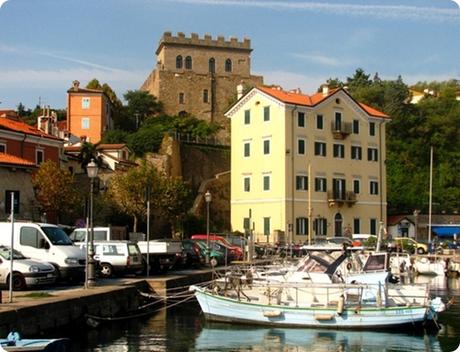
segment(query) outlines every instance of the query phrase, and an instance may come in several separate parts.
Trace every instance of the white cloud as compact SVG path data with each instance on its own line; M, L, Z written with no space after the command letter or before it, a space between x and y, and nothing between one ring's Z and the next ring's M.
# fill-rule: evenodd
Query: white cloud
M141 71L108 70L103 69L70 68L72 69L42 70L29 69L23 70L6 70L0 71L0 81L2 85L11 87L18 86L37 86L48 87L59 86L66 90L70 86L72 81L76 79L82 82L88 81L95 78L102 82L106 82L110 85L114 84L139 87L148 75L149 70Z
M347 15L395 19L420 20L460 22L460 12L455 9L446 9L435 7L423 7L404 5L381 5L357 4L330 2L306 1L298 1L286 0L288 1L270 0L166 0L164 1L175 2L197 5L231 6L248 7L256 7L269 8L275 10L300 10Z
M335 67L342 66L348 66L352 63L342 59L338 59L333 57L320 54L308 54L292 53L291 56L296 58L303 59L309 62L326 66L331 66Z

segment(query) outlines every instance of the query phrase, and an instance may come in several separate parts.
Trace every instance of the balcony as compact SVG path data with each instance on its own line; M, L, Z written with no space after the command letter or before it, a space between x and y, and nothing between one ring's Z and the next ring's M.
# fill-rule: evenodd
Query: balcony
M356 194L352 191L328 191L327 194L329 207L333 207L337 205L339 207L340 207L345 204L346 204L350 207L352 206L356 203L357 199L356 198Z
M334 139L344 140L350 133L351 135L352 127L351 123L341 122L342 123L337 123L333 121L331 124L331 129L333 136Z

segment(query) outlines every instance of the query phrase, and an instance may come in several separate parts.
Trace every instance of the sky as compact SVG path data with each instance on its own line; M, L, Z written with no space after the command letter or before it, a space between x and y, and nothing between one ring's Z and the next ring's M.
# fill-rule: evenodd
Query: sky
M164 31L182 32L189 36L193 32L203 35L250 38L252 49L252 74L263 75L265 84L277 84L286 89L301 88L303 92L311 94L330 77L345 80L360 67L373 77L376 71L382 79L396 79L400 74L407 85L422 81L460 79L460 15L459 0L350 0L6 0L0 0L0 109L16 108L21 101L28 109L40 104L58 109L66 107L66 92L74 80L79 80L83 86L93 78L110 85L120 98L128 90L139 89L155 65L155 50Z

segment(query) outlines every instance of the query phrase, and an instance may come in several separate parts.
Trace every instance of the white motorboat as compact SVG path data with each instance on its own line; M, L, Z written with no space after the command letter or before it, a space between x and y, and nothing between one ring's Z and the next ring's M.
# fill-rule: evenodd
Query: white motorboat
M360 329L380 327L388 328L402 325L419 323L435 318L437 312L444 310L445 306L440 299L429 300L429 285L414 285L370 284L320 283L254 282L247 284L234 277L226 276L225 287L221 283L208 287L191 286L206 318L210 320L237 323L245 323L283 326L341 328L351 328Z

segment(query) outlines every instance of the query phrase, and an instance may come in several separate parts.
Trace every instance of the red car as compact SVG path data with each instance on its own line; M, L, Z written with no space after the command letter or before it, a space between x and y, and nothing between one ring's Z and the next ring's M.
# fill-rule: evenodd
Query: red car
M241 248L237 246L235 246L228 242L224 237L212 234L210 234L209 237L209 241L217 242L230 249L235 258L235 260L242 260L243 258L243 252ZM191 239L194 240L207 241L207 235L205 234L195 234L191 236Z

